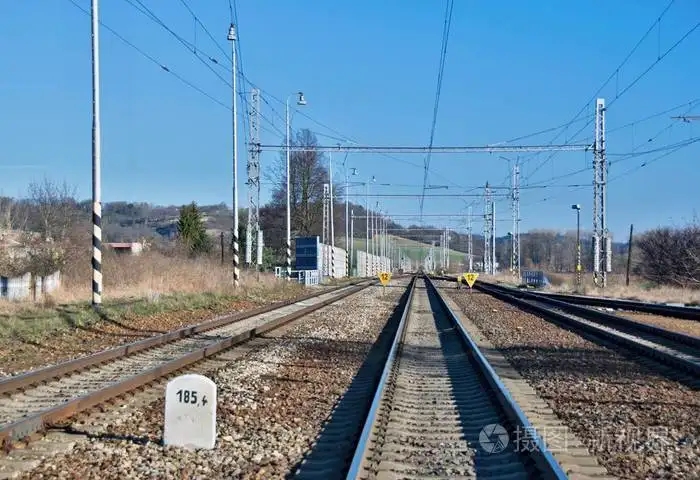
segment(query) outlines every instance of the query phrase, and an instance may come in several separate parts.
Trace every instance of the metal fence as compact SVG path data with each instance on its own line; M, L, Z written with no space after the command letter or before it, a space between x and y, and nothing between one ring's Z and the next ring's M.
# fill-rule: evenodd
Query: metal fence
M60 286L60 272L58 271L50 275L42 277L40 276L32 276L30 272L18 277L6 277L0 276L0 297L14 300L30 298L35 295L52 292Z
M549 280L546 276L543 271L536 271L524 270L521 274L522 282L528 285L540 288L548 286L550 284Z
M327 277L338 278L345 277L347 276L346 265L346 257L347 253L344 249L337 247L331 247L330 245L320 244L321 248L321 255L322 275Z
M369 277L377 275L381 272L386 272L391 270L391 262L389 258L368 254L363 251L357 251L357 262L356 271L358 276L362 276Z
M295 272L299 274L297 275L298 282L307 286L314 285L318 285L320 282L320 278L318 270L301 270ZM294 270L292 273L294 277Z

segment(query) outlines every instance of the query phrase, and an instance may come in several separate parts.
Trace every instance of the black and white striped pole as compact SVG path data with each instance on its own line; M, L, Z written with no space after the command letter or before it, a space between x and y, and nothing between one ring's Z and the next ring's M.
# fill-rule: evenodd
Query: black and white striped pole
M92 0L91 5L92 66L93 114L92 137L92 205L93 209L92 218L93 222L92 249L92 306L99 306L102 302L102 290L101 253L102 249L101 218L101 173L100 110L99 53L99 29L98 0Z
M238 177L237 127L237 85L236 81L237 77L236 72L237 65L236 58L236 46L235 42L237 38L234 24L231 23L227 39L231 42L232 50L232 115L233 131L232 135L233 139L233 226L232 230L233 270L233 278L234 288L239 288L239 225L237 183Z
M293 96L298 94L297 105L302 106L306 105L306 101L302 91L287 97L285 105L286 145L286 241L285 245L286 249L285 255L286 271L287 280L291 281L291 210L290 187L291 165L291 129L290 122L289 99Z

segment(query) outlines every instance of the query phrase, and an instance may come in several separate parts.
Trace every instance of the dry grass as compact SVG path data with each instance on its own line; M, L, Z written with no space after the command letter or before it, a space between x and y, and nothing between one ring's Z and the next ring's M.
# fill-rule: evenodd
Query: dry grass
M232 282L232 267L209 258L193 259L165 255L158 252L148 252L138 256L117 255L111 252L105 252L103 259L103 301L143 298L155 300L158 296L173 294L195 294L205 292L222 295L241 295L257 290L282 286L284 282L280 281L270 274L261 274L259 282L255 273L242 272L240 290L235 292ZM88 265L87 271L63 277L61 288L46 295L36 303L25 301L0 301L0 313L28 307L37 307L79 302L85 302L91 300L91 272Z
M586 295L628 299L649 302L659 302L682 303L692 305L700 305L700 290L687 289L664 286L654 286L640 278L631 277L629 286L625 286L625 276L620 274L608 274L608 284L604 290L597 287L593 284L593 279L591 274L584 275L582 288L577 290L575 283L575 273L546 273L551 283L549 291L565 293L575 293ZM486 281L492 281L502 283L513 284L520 283L507 274L501 274L494 276L480 274L480 278Z
M234 290L232 283L232 268L229 264L221 265L220 260L207 258L193 259L166 255L156 252L145 252L139 256L123 256L107 251L103 257L103 313L117 318L125 314L144 315L181 309L208 309L244 299L257 303L289 297L301 292L302 286L275 278L273 274L261 274L242 272L240 289ZM71 265L59 289L44 296L36 302L0 300L0 336L40 336L53 331L99 321L99 315L90 307L91 291L91 271L88 256L83 265Z

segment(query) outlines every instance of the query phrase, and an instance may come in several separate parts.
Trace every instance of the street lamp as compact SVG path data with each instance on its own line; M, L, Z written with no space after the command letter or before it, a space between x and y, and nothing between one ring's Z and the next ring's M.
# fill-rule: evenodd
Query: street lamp
M345 162L347 159L347 155L342 165L345 167L345 232L346 236L345 247L348 251L348 255L352 255L349 248L349 179L348 170L345 166ZM354 176L358 175L357 168L349 168L352 172L349 176ZM348 257L348 263L352 260ZM349 269L345 271L347 271L349 277Z
M366 194L365 211L366 233L366 243L365 248L366 252L366 276L369 277L370 276L369 261L369 229L370 225L369 196L369 184L377 181L374 175L366 182Z
M511 244L510 267L511 274L514 274L515 265L514 252L513 243L513 239L514 233L510 230L507 234L508 238L511 240L510 243Z
M577 212L577 241L576 246L577 250L576 255L577 255L576 264L576 283L579 288L581 285L581 275L582 271L581 260L581 252L580 229L580 216L581 204L574 204L570 207Z
M348 192L350 187L357 186L365 186L367 182L349 182L347 169L346 171L346 178L345 183L346 187L346 231L349 235L346 233L346 246L348 250L349 257L348 262L348 273L356 260L354 250L354 212L349 209L349 196ZM352 175L358 175L357 168L350 168L353 172ZM349 221L349 227L347 226Z
M297 105L302 106L306 105L306 101L302 92L296 92L298 93L289 95L286 100L286 175L286 264L287 280L291 280L291 217L290 194L290 170L291 148L291 139L289 107L289 99L293 96L298 94Z
M373 209L372 224L372 234L371 238L372 244L372 253L375 258L374 260L373 267L375 265L379 266L380 259L378 257L382 256L379 250L379 244L380 238L376 237L378 233L379 221L380 208L379 201L376 201L374 211ZM372 276L377 273L377 269L373 268Z

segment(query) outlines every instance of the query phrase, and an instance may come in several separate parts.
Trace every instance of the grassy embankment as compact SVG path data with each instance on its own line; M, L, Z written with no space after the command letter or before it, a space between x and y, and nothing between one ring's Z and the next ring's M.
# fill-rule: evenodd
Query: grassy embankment
M200 318L205 314L214 315L287 298L301 293L301 286L281 281L269 274L261 274L259 282L254 273L242 273L241 289L233 290L231 267L213 259L192 259L168 256L155 252L147 252L139 256L118 256L110 252L105 252L103 263L104 292L103 305L99 312L90 307L91 291L91 277L89 263L81 268L69 268L58 291L39 297L36 301L12 301L0 299L0 339L20 338L26 340L37 340L50 335L103 322L145 317L177 311L180 317ZM187 318L181 318L177 324L187 324Z
M413 261L414 265L418 262L422 263L426 255L429 253L430 245L428 244L400 237L389 235L389 237L395 241L396 245L400 247L405 256ZM455 250L449 249L450 263L451 267L455 265L455 268L465 261L466 254ZM365 251L365 246L366 242L365 238L354 238L354 249ZM344 248L344 236L336 241L338 247ZM441 253L441 247L437 246L434 251L435 255L439 260Z

